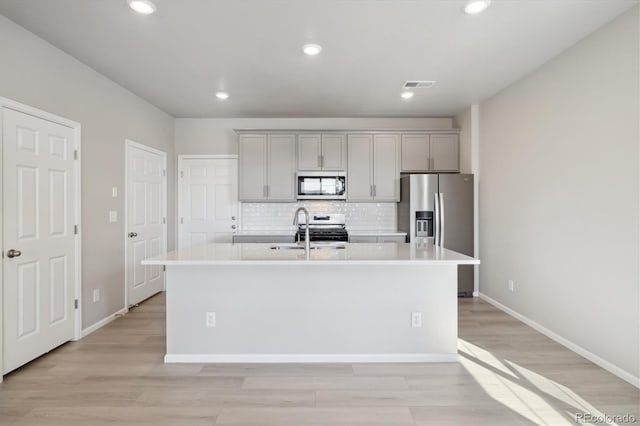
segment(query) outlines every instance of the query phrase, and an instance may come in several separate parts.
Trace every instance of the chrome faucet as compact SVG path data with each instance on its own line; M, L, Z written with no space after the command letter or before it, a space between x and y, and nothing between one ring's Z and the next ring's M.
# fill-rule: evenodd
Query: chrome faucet
M309 223L309 214L308 210L304 207L299 207L295 212L293 221L293 225L298 225L298 216L300 211L304 212L305 218L305 253L309 259L310 250L310 246Z

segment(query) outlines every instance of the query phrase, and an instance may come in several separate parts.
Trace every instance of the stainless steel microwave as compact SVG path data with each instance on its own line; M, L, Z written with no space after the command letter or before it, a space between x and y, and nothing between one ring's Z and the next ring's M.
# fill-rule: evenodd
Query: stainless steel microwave
M299 172L297 176L297 199L304 200L318 200L323 199L342 200L346 199L346 174L343 172Z

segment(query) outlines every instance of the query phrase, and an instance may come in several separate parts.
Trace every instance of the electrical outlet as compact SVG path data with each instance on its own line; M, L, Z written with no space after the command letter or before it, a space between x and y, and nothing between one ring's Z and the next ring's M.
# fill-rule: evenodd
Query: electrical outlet
M115 198L118 196L118 188L116 187L112 187L112 197Z
M411 326L414 328L418 328L422 327L422 314L419 312L412 312L411 315Z
M206 327L216 327L216 313L214 312L206 312L206 324L205 322Z
M508 289L513 292L514 290L515 292L514 281L514 280L508 280Z
M114 223L118 221L118 216L117 211L111 210L113 211L109 211L109 221L110 223Z
M93 301L94 303L99 301L100 299L100 289L94 289L93 292Z

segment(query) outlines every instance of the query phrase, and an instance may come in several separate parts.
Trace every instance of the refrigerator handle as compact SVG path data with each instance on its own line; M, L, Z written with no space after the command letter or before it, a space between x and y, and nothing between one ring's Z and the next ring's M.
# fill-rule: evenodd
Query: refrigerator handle
M434 193L434 205L435 209L434 216L435 220L434 229L435 236L434 237L434 244L437 248L438 247L440 243L440 214L439 199L439 195L438 193Z
M444 247L445 223L445 219L444 221L445 216L444 201L443 193L439 193L440 211L440 241L439 245L440 247Z

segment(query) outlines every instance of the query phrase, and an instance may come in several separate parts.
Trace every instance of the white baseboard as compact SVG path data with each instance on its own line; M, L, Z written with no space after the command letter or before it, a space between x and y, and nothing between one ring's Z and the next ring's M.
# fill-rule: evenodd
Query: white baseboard
M118 311L86 328L82 330L81 338L83 338L118 318L119 316L123 315L128 312L128 308L124 308Z
M563 337L550 330L527 317L513 310L484 294L480 292L479 297L494 306L531 327L537 331L569 349L636 387L640 388L640 378L620 368L608 361Z
M459 362L459 354L165 354L164 363L388 363L392 362L405 363L444 363Z

